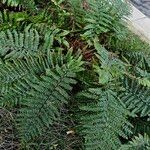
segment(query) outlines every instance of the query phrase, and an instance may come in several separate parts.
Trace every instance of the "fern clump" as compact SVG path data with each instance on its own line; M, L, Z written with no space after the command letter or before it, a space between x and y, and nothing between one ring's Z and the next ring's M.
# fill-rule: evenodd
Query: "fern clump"
M127 18L131 11L129 3L123 0L44 0L1 0L0 5L1 10L0 15L0 83L0 149L6 149L35 150L103 150L144 149L149 150L150 114L150 62L149 58L150 54L150 46L135 35L127 28Z

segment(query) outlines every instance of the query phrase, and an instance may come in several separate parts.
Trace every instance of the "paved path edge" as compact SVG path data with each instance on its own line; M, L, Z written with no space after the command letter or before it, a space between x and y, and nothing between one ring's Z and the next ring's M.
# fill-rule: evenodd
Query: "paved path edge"
M132 11L131 15L128 19L128 26L131 31L137 35L143 40L150 44L150 18L149 18L146 16L136 8L136 7L131 4Z

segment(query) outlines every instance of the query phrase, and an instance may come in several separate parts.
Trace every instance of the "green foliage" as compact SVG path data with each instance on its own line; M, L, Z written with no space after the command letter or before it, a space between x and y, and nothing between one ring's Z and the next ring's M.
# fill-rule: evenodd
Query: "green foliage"
M75 72L80 71L80 66L80 62L76 62L71 60L73 62L68 62L68 64L61 66L63 67L56 66L56 71L49 69L46 70L46 74L45 76L41 76L41 79L33 79L28 81L31 89L27 94L27 96L23 97L22 102L21 104L24 106L20 111L17 121L19 122L19 128L22 139L26 142L27 142L33 137L37 136L37 135L42 133L44 126L48 127L53 124L53 123L59 116L59 109L61 105L67 103L67 102L69 98L69 94L68 92L72 90L71 84L75 84L76 83L74 79L73 79L75 76ZM25 121L28 120L28 122Z
M113 35L109 36L107 40L108 40L107 45L108 43L108 47L111 47L109 48L116 50L114 51L131 52L135 52L139 51L139 53L142 49L142 53L144 50L145 52L149 51L149 44L142 40L137 35L133 33L127 28L125 26L125 29L122 28L123 31L122 32L124 31L124 36L121 38L117 36L115 35L117 34L111 34Z
M110 56L114 54L112 54L105 49L105 48L100 45L96 39L95 38L94 43L95 49L97 50L97 54L96 55L99 60L99 64L94 66L96 72L98 73L99 77L99 83L103 84L107 84L107 83L117 79L121 77L125 71L125 64L115 56L116 57ZM100 67L99 65L100 63Z
M114 0L116 1L109 0L97 1L99 0L91 1L93 0L88 0L87 3L88 7L86 11L85 22L86 25L84 29L85 29L85 33L82 35L85 37L95 37L95 35L99 35L102 33L109 32L113 31L117 33L120 29L122 19L129 14L128 8L124 1Z
M30 10L30 11L34 9L35 9L35 4L34 0L26 0L28 1L24 0L2 0L2 3L7 5L8 6L15 7L19 6L19 7L23 6L25 8Z
M144 133L147 133L148 136L150 136L150 121L147 121L147 117L142 117L142 118L138 116L137 117L133 117L130 119L132 124L134 124L134 128L132 129L133 135L137 135L138 133L144 135Z
M63 60L63 56L59 51L58 55L50 52L46 58L42 57L38 58L26 57L26 61L22 60L13 60L13 64L7 61L6 60L6 64L2 63L1 72L1 80L2 82L1 87L2 93L1 103L4 105L12 105L17 106L18 104L22 106L17 117L18 126L20 133L21 141L28 142L31 138L35 138L37 135L42 133L44 126L48 128L59 115L59 107L64 103L66 103L69 98L68 92L72 89L71 85L76 83L74 79L76 72L82 71L81 65L82 65L81 57L74 57L70 55L72 53L68 52ZM30 118L35 118L30 121Z
M149 149L150 115L150 56L150 46L135 35L126 27L127 16L130 14L130 5L124 0L31 0L2 0L0 3L0 66L0 106L2 110L11 111L11 119L3 117L4 122L13 122L12 128L1 132L0 133L0 148L8 149L33 150L102 150L106 149L110 150L125 149ZM0 121L4 111L0 110ZM13 138L13 142L5 141ZM3 139L4 135L8 138ZM4 140L5 144L1 145ZM13 137L9 138L10 134Z
M87 92L83 92L78 95L81 99L81 104L80 109L82 112L82 114L80 122L82 126L81 128L82 130L81 132L83 136L85 143L85 149L88 150L95 150L112 149L117 150L120 145L119 135L121 136L125 136L124 132L122 130L123 127L127 122L126 118L128 114L128 112L125 108L122 102L117 98L116 93L110 90L104 91L103 92L101 88L90 88Z
M23 32L25 33L19 33L15 30L12 31L12 32L9 30L6 31L8 32L4 32L2 31L0 35L0 55L1 57L5 57L5 59L10 58L20 58L26 55L33 55L33 53L37 52L39 44L39 35L37 31L33 29L32 30L28 30L28 29Z
M124 89L120 95L119 96L121 99L126 105L128 109L132 110L132 112L136 114L140 113L141 118L142 117L146 116L150 116L150 101L149 88L139 85L135 80L131 80L127 78L125 78L123 84Z
M148 135L144 134L144 136L143 136L139 134L139 135L134 137L132 140L132 141L129 142L129 144L124 145L118 150L149 150L150 148L150 140Z
M2 10L4 11L0 11L0 25L1 23L0 27L0 31L3 31L8 29L12 29L17 27L21 28L22 24L22 22L26 20L28 16L26 12L11 12L11 13L7 10Z

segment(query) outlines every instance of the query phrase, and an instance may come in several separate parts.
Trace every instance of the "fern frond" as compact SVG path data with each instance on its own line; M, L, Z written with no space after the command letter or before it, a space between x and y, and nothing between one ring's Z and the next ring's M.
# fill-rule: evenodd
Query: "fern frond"
M15 6L15 7L19 5L19 1L21 0L2 0L2 3L7 4L9 6Z
M131 129L133 134L133 135L142 134L142 136L145 132L149 137L150 135L150 121L147 120L147 117L131 117L130 122L131 120L131 122L134 126L135 127Z
M70 50L64 55L61 50L57 53L51 50L47 51L47 56L41 55L34 57L33 56L29 57L24 57L24 59L9 60L1 61L0 68L1 72L0 74L1 84L0 86L2 95L1 96L1 105L5 106L9 106L13 105L17 106L21 106L17 119L19 131L20 131L20 137L22 142L25 143L31 139L42 133L45 128L51 125L55 119L59 114L59 110L63 103L67 103L69 96L69 92L72 88L72 84L76 83L75 79L76 73L83 70L82 65L83 63L80 54L72 55L72 51ZM30 120L31 118L35 118L35 120Z
M5 33L4 31L0 32L0 57L6 59L10 59L21 58L25 57L34 56L38 54L43 52L45 54L52 47L54 42L56 41L57 42L61 45L63 45L69 48L69 44L66 39L65 37L68 33L69 35L69 31L63 30L56 28L49 28L49 29L44 35L44 39L42 43L40 37L40 36L37 30L32 28L31 27L30 25L25 28L24 32L19 32L15 30L11 31L12 30L7 30Z
M150 89L146 87L139 85L136 81L131 79L125 78L123 82L124 92L123 90L119 96L121 100L125 103L128 109L132 110L132 112L137 114L140 113L141 117L145 116L149 116L150 114L150 94L149 96Z
M127 2L123 1L115 0L100 0L102 1L96 0L95 1L89 0L82 1L80 0L72 0L68 3L70 3L73 10L74 17L75 19L75 23L77 23L81 28L83 25L85 26L84 31L85 29L85 33L83 35L84 38L89 38L97 36L101 33L112 31L112 30L116 32L118 30L118 26L120 26L120 21L125 17L123 16L129 15L129 10Z
M146 86L150 88L150 80L146 78L138 78L139 85L140 84L144 86Z
M122 38L118 37L116 33L113 34L109 36L107 40L106 41L107 44L109 48L115 51L125 52L129 53L132 52L149 51L150 47L149 49L149 44L144 41L140 39L140 37L131 32L127 27L123 27L124 32L124 36Z
M116 57L111 57L111 53L110 53L103 47L97 42L99 41L94 40L94 45L97 52L96 55L99 60L99 63L95 65L94 66L96 72L98 73L99 77L99 83L104 84L105 84L112 81L117 79L121 77L123 74L125 70L125 65L121 60Z
M23 7L30 10L31 11L33 11L36 7L35 8L35 4L34 0L2 0L2 3L8 5L6 6L17 7Z
M2 10L4 11L0 11L0 31L6 31L8 29L14 29L16 28L21 29L23 26L22 22L26 20L28 16L29 15L25 12L11 12L11 13L7 10Z
M3 30L0 34L0 55L1 59L3 56L5 59L10 58L21 58L27 55L29 56L32 55L38 51L39 45L39 35L37 31L33 29L31 30L26 29L24 32L25 33L19 33L15 30L12 31L12 32L9 30L6 31L8 32L3 32Z
M59 113L61 106L67 102L69 98L69 93L72 89L71 85L76 83L75 79L76 73L82 70L81 66L82 64L80 57L79 59L72 59L65 64L61 66L56 65L54 70L51 68L46 70L46 74L34 79L33 78L29 79L28 79L30 87L31 87L27 94L27 96L22 99L22 103L21 104L25 107L22 107L19 114L17 119L19 123L18 127L21 134L20 135L22 142L27 142L32 138L36 137L36 136L41 134L45 127L48 127L53 124L54 121L59 118Z
M147 53L142 51L136 51L134 52L125 52L124 55L132 65L143 69L143 70L147 70L149 73L150 69L150 56L149 58L150 54L148 50Z
M67 65L73 65L74 61L71 61L75 59L79 62L83 59L79 55L73 56L72 57L72 52L70 49L66 55L62 55L62 50L57 53L53 51L48 51L47 56L42 56L40 55L36 57L25 57L25 60L18 59L14 60L5 61L1 61L0 68L0 78L1 82L0 89L3 96L2 95L2 100L0 101L0 105L8 105L8 106L21 104L20 103L22 97L26 96L27 91L31 90L30 89L29 81L32 77L34 79L35 76L40 76L41 74L45 74L46 69L55 69L56 65L60 66L65 65L67 61L68 62L72 63ZM75 73L75 71L80 71L78 66L73 67ZM81 62L81 64L79 63L79 67L83 62Z
M82 112L80 121L82 130L81 131L85 144L85 149L88 150L102 150L106 149L110 150L114 149L115 150L119 147L121 143L119 139L119 135L121 136L125 136L122 130L122 128L127 122L128 110L127 112L125 108L121 101L117 98L115 93L111 90L103 91L99 88L92 88L85 92L84 92L78 95L79 99L82 101L80 109Z
M129 11L127 3L123 1L115 0L101 0L103 1L95 0L96 1L91 0L87 0L87 3L88 7L86 11L85 21L86 23L85 30L85 34L84 32L83 37L94 37L106 32L120 32L119 29L121 25L121 22L124 17L125 16L129 14ZM123 9L120 9L121 8Z
M132 140L133 141L131 141L127 144L123 145L119 150L149 150L150 148L150 139L148 135L146 134L144 134L144 136L139 134L139 135L134 137Z

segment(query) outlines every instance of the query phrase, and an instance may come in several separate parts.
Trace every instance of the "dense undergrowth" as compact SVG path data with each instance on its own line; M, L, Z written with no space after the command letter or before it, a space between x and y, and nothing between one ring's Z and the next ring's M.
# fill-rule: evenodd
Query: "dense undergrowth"
M0 150L66 150L150 150L150 50L150 46L128 30L126 26L127 15L130 15L130 6L126 1L116 0L15 0L1 0L0 5L1 10L0 17L0 122Z

